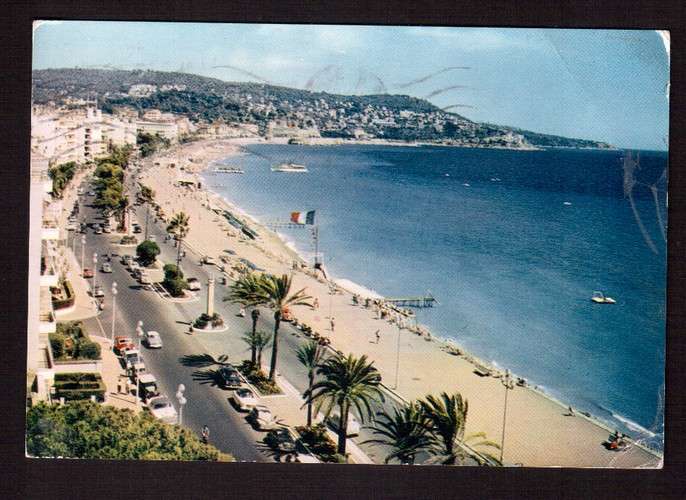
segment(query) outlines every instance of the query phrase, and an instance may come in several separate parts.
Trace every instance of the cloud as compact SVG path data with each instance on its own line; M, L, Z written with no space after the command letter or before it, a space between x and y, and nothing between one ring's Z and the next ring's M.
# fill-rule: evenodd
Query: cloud
M429 38L446 45L454 45L465 51L495 50L509 48L521 48L526 47L531 48L532 44L532 40L529 36L520 36L526 34L521 31L517 33L513 31L509 32L503 30L491 28L463 28L441 27L411 27L407 29L407 33L414 36Z

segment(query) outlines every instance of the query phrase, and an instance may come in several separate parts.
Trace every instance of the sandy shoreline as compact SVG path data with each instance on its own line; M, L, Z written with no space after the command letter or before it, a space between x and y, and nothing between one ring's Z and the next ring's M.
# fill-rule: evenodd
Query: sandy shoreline
M266 141L253 139L233 139L195 142L180 146L145 161L139 181L156 191L156 200L168 218L180 210L190 215L191 229L186 242L197 252L215 257L228 256L223 249L233 249L237 255L230 258L244 258L271 273L294 273L295 287L307 287L308 293L319 300L320 309L295 308L295 318L331 339L332 346L341 351L368 355L380 371L387 386L393 389L396 378L396 351L400 334L400 368L395 392L406 400L423 397L430 393L460 391L470 402L467 434L483 431L496 443L501 440L505 388L498 377L474 374L475 364L489 365L460 349L464 355L456 356L447 352L453 341L417 335L376 317L374 309L352 304L352 293L329 294L330 284L308 270L293 270L293 261L302 262L302 258L274 232L265 228L238 207L214 193L175 186L178 176L198 175L212 161L241 153L241 146ZM620 467L657 467L662 459L636 445L623 452L608 451L601 444L608 436L609 430L602 423L580 415L566 416L567 406L533 388L516 386L509 393L504 458L507 463L535 466ZM260 235L255 241L251 240L211 209L229 211ZM336 318L335 332L330 331L329 314ZM376 343L374 333L379 330L380 341ZM182 165L186 173L178 171Z

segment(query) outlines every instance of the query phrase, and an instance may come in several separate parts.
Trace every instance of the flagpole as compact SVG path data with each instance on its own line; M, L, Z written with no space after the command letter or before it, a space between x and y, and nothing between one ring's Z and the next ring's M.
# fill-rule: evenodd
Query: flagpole
M319 233L318 229L318 225L315 225L314 228L313 235L314 233L315 245L315 250L314 263L316 269L316 267L319 259L318 240Z

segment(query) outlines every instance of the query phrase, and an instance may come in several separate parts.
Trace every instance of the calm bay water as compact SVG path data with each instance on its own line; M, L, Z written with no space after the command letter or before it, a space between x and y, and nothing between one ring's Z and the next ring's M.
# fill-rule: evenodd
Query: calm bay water
M441 306L419 312L419 320L440 336L452 338L479 357L508 368L559 399L591 413L630 434L661 447L663 429L661 396L664 382L666 249L657 213L666 223L666 153L643 151L631 196L646 233L642 232L623 189L622 152L581 150L514 151L431 147L324 146L320 147L259 145L249 147L250 154L223 161L244 168L245 175L207 174L205 184L262 221L287 220L291 211L317 210L323 261L334 277L349 279L387 296L421 295L429 289ZM313 250L307 230L281 231L311 261ZM274 173L269 166L287 160L307 165L308 174ZM615 306L593 305L589 298L597 289L618 300ZM657 206L648 185L657 185Z

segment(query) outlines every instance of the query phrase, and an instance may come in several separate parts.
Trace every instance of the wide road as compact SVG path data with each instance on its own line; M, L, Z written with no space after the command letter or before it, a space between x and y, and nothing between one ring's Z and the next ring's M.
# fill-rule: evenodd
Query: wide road
M229 289L217 283L215 295L215 310L220 313L229 327L227 331L218 333L187 335L188 323L206 310L206 283L211 273L216 276L220 274L216 267L199 265L200 257L187 248L187 255L180 263L186 277L197 277L203 284L202 291L196 292L197 300L192 302L172 303L162 298L154 291L142 289L117 258L112 260L113 273L107 274L97 271L97 281L106 290L105 309L98 318L86 322L89 330L98 331L102 328L108 337L111 331L111 283L117 280L118 286L115 325L115 335L123 334L135 337L135 327L138 321L143 321L144 329L159 331L165 346L160 350L143 350L146 366L158 379L162 392L169 397L178 409L178 404L174 396L180 382L186 386L185 397L189 401L183 411L183 425L199 433L204 423L210 427L212 444L241 460L256 461L274 461L261 441L265 434L257 432L245 421L244 414L237 412L228 401L229 392L216 387L208 375L216 366L189 366L181 360L186 356L208 354L214 355L227 354L230 361L238 363L249 356L249 350L241 337L251 326L251 319L237 316L239 306L221 301ZM295 351L309 339L288 323L282 322L279 335L279 356L277 370L301 393L305 391L308 383L306 370L297 359ZM135 247L122 247L110 242L116 238L106 234L96 236L89 227L86 237L86 268L94 252L112 254L135 253ZM174 262L177 255L172 241L164 242L165 231L161 223L155 223L151 212L148 222L148 233L154 236L162 252L158 259L164 262ZM389 451L387 447L362 444L364 440L374 437L369 429L363 428L358 436L353 439L373 461L381 464ZM258 328L273 332L274 321L270 311L262 308ZM82 205L80 219L88 222L100 222L97 210ZM372 406L374 411L385 410L390 411L396 402L388 396L385 401ZM144 227L147 213L145 207L136 207L136 216ZM268 347L262 357L268 360L272 349ZM89 204L93 197L83 197ZM131 186L132 199L136 189ZM99 257L98 268L103 260Z

